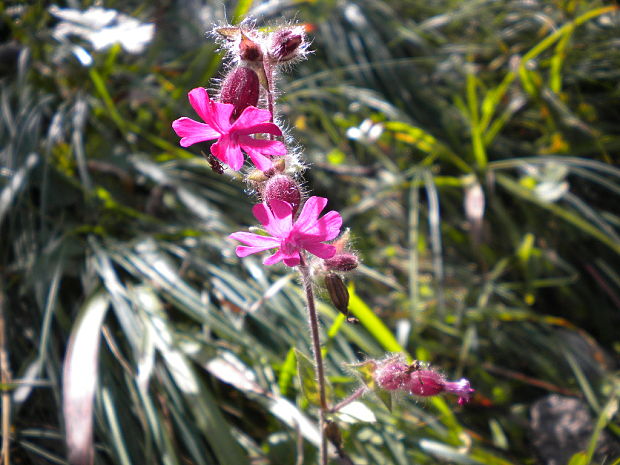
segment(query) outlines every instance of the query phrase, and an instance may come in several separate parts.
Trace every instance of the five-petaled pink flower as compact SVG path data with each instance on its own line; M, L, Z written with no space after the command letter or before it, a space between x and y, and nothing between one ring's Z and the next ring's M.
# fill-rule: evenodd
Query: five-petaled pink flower
M300 251L305 250L321 258L326 259L333 257L337 249L332 245L322 243L336 238L339 234L342 223L342 219L339 213L331 210L319 219L320 214L327 204L327 198L312 196L305 203L297 219L293 222L292 206L285 201L274 199L269 204L265 203L254 205L253 214L271 236L267 236L246 232L237 232L228 236L241 242L247 246L238 246L236 250L237 256L241 257L271 249L279 249L263 261L264 265L271 265L282 261L288 266L293 267L299 265L301 260Z
M241 169L244 159L241 149L245 151L259 170L264 171L271 168L272 164L269 156L286 156L286 146L280 141L258 139L252 138L251 134L263 133L281 136L283 132L271 121L271 112L251 106L244 109L238 119L231 124L231 116L234 110L234 105L215 102L209 98L207 91L203 88L195 88L188 93L190 104L205 123L201 123L187 117L179 118L172 123L172 127L181 139L180 143L181 147L187 147L196 143L210 140L219 139L211 147L211 153L219 160L229 165L231 169L237 171Z

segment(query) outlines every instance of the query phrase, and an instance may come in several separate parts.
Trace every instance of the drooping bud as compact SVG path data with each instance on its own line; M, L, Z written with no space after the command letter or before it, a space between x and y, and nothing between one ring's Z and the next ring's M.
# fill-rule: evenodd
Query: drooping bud
M272 34L271 39L270 55L278 62L281 63L290 61L303 55L307 46L305 42L305 37L303 27L298 26L291 28L284 28L279 30Z
M403 361L401 357L391 357L383 362L379 363L374 373L374 378L380 388L390 391L402 389L408 373L408 365Z
M450 393L458 396L458 405L466 404L473 395L474 390L467 379L463 379L453 382L447 381L443 375L419 361L407 364L402 356L393 356L381 362L377 362L373 377L379 387L388 391L405 391L412 395L423 397L429 397L438 395L442 393Z
M239 66L228 75L224 81L222 87L220 94L220 103L234 104L234 110L231 116L231 121L236 120L247 106L257 106L260 92L259 78L255 71L245 66Z
M290 176L278 174L273 176L267 180L263 187L262 196L268 205L275 199L287 202L292 206L293 217L300 206L301 200L301 191L299 186Z
M355 254L349 253L337 253L333 258L323 260L323 264L325 268L330 271L335 271L346 272L351 271L358 267L359 263L359 259Z
M239 55L241 59L246 62L253 63L259 62L263 60L263 54L260 45L258 44L242 33L241 40L239 44Z
M328 273L325 277L325 285L330 299L335 307L343 314L347 317L347 322L352 323L359 323L358 319L350 316L348 307L349 303L349 292L341 277L334 273Z
M413 395L424 397L434 396L439 394L445 390L445 381L442 375L432 370L414 370L408 374L408 376L403 386L403 388L409 391Z

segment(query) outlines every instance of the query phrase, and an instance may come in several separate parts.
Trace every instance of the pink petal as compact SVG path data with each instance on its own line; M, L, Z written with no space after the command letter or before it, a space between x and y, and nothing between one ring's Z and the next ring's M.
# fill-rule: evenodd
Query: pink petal
M183 117L176 120L172 123L172 127L178 136L182 138L179 144L183 147L187 147L196 143L214 139L219 137L221 133L219 133L206 124L198 122L187 117Z
M245 257L249 255L265 251L270 249L274 247L255 247L237 246L236 249L236 255L241 258Z
M274 200L269 207L264 203L255 205L253 208L253 214L271 235L282 239L286 238L289 234L292 228L292 207L286 202L278 200Z
M299 265L300 261L300 256L298 251L288 254L284 253L281 249L272 255L266 258L263 262L266 265L272 265L277 263L283 260L286 265L292 267Z
M279 141L260 139L256 139L249 136L239 136L238 139L241 146L247 151L252 150L260 153L264 155L275 156L284 156L287 152L286 147L283 143Z
M273 123L261 123L250 126L241 128L231 128L230 132L240 135L246 135L264 133L271 134L277 136L281 136L282 132L278 126Z
M331 258L335 255L336 251L336 247L332 245L326 244L319 242L313 242L305 243L305 242L301 245L304 249L320 258L327 259Z
M211 146L211 152L216 158L230 166L230 168L236 171L239 171L243 165L244 157L239 146L238 145L235 140L228 135L222 135L216 143Z
M191 106L201 118L210 126L221 134L227 132L230 127L230 117L235 106L228 104L221 104L211 101L205 88L195 88L189 92L188 96Z
M245 108L239 117L234 123L230 129L234 131L244 130L261 123L267 123L271 121L271 113L267 110L257 108L253 106L250 106Z
M263 264L267 265L271 265L275 264L279 262L284 259L284 254L279 249L277 252L270 256L266 258L263 262Z
M321 212L327 204L327 199L322 197L312 196L305 203L295 223L295 229L302 231L312 228L316 222Z
M298 266L301 260L299 255L298 253L296 257L287 258L283 259L284 262L286 266L293 267Z
M231 132L231 128L230 119L232 114L234 110L234 104L227 104L210 101L211 111L211 118L214 124L216 124L221 129L223 133Z
M305 236L316 236L321 241L327 241L333 239L339 235L342 224L342 217L337 211L330 211L319 219L313 224L309 224L302 228L296 227L296 231Z
M280 241L275 238L247 232L236 232L227 236L232 239L237 240L249 246L256 247L267 247L263 250L280 246Z
M249 156L252 162L258 170L263 171L263 172L269 170L273 165L270 159L260 153L253 150L248 150L245 146L243 150L245 150Z
M286 148L283 142L257 139L247 136L239 136L239 143L242 149L247 153L258 170L265 171L271 167L273 163L265 156L282 156L286 155Z

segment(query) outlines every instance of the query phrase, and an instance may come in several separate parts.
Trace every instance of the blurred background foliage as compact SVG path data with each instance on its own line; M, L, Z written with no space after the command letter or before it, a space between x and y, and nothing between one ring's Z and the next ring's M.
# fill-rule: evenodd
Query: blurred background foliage
M65 425L71 420L88 431L88 392L95 392L94 423L96 464L307 464L315 462L316 410L304 395L295 369L295 350L309 353L305 313L297 278L281 267L264 268L256 258L237 259L227 235L254 223L250 207L256 199L238 177L215 174L197 152L181 150L169 124L180 115L192 115L185 94L221 75L222 57L205 30L250 15L263 27L291 20L307 23L315 54L280 79L279 114L303 150L311 169L306 174L308 190L330 198L330 206L342 212L364 264L350 280L355 292L350 306L362 324L348 326L327 303L321 305L328 370L335 401L354 391L359 382L345 365L401 349L442 369L448 378L468 377L477 391L470 405L458 408L453 397L426 403L401 397L389 412L374 395L365 397L350 416L337 415L347 453L356 464L419 464L619 463L618 366L620 311L620 18L614 3L593 1L326 0L304 1L73 1L56 3L61 8L107 7L155 26L152 39L136 52L137 32L117 31L119 43L97 51L87 32L59 36L60 19L50 1L0 2L0 279L3 453L15 464L65 463ZM565 444L537 418L556 419L543 405L578 398L584 416L553 420L554 427L575 432ZM78 356L65 370L65 388L75 396L74 404L62 405L63 361L70 339Z

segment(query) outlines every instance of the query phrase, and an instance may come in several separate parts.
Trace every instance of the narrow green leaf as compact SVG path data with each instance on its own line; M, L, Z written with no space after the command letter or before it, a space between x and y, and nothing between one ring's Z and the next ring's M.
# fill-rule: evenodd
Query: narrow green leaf
M296 355L295 348L291 348L288 352L284 362L281 367L278 382L280 391L283 396L287 396L287 395L292 384L293 377L296 371Z
M294 349L297 363L297 372L304 397L312 404L319 406L320 404L320 399L319 388L313 363L311 359L297 349Z

